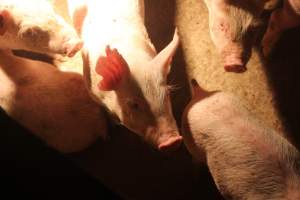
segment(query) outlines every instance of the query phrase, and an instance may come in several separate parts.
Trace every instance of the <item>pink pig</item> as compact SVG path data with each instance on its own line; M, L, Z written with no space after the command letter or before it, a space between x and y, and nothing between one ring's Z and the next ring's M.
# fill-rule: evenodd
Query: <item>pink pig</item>
M72 56L79 50L82 43L73 27L69 25L60 17L55 14L53 10L47 2L42 0L34 1L0 0L0 7L0 105L6 112L11 117L30 130L37 136L50 146L62 152L68 153L82 150L92 144L100 137L105 138L107 130L107 123L103 108L92 100L86 89L82 75L72 72L62 72L54 66L46 63L17 57L11 53L11 49L21 49L53 55L58 54L65 54Z
M83 43L72 26L67 23L63 18L55 13L50 3L45 0L29 0L25 1L19 0L0 0L0 49L19 49L37 52L40 53L47 54L54 57L58 54L59 55L72 57L83 47Z
M278 133L262 124L258 119L251 115L247 109L240 102L240 100L233 95L222 92L208 92L201 89L194 81L193 88L193 98L183 113L182 132L186 146L194 158L207 164L215 182L219 190L226 199L239 200L244 199L250 200L258 199L271 200L278 199L287 200L294 199L292 200L300 199L300 155L299 151Z
M220 54L225 70L231 72L244 72L246 69L246 65L251 55L251 49L256 37L257 32L261 19L260 15L264 9L273 9L277 3L278 0L210 0L204 0L209 12L209 25L211 38L218 51Z
M167 82L167 76L170 70L171 61L179 43L179 38L176 31L173 39L166 48L157 54L148 36L144 23L144 0L99 0L95 1L91 0L68 0L69 8L73 21L74 26L81 35L85 44L83 48L84 74L87 85L92 96L97 102L105 106L113 118L120 123L137 134L156 147L162 150L168 150L176 148L180 145L182 138L179 134L175 120L172 113L169 90Z

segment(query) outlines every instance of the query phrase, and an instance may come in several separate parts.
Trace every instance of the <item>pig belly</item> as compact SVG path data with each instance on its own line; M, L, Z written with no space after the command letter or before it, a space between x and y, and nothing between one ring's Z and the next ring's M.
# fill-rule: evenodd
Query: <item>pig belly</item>
M43 63L31 61L21 66L15 66L11 65L6 67L0 67L0 106L13 118L31 131L43 140L49 145L62 152L68 153L82 150L92 144L97 138L106 136L106 123L104 114L100 107L90 99L83 82L82 77L77 74L61 72L56 69L52 66Z

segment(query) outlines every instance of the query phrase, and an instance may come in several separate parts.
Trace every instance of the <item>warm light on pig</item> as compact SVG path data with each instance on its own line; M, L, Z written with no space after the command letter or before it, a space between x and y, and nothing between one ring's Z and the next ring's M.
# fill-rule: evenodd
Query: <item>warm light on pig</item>
M100 137L105 138L106 134L107 123L104 111L99 105L92 100L86 89L82 75L71 72L63 72L50 64L17 57L13 55L11 50L15 48L34 51L49 54L63 53L71 48L69 53L73 54L78 51L82 43L71 26L66 24L62 19L55 14L53 10L47 2L42 0L36 1L0 0L0 101L0 105L8 115L28 129L50 146L62 152L68 153L83 150L93 143Z
M258 1L254 0L204 0L209 12L209 26L211 38L221 57L223 65L226 71L233 72L244 72L246 69L246 65L251 55L252 46L256 38L257 31L260 25L260 16L263 10L273 6L275 4L274 0L262 0Z
M93 98L98 102L106 107L110 114L122 124L145 139L160 149L173 149L180 145L182 139L180 135L174 118L172 112L169 91L167 83L167 76L170 70L170 64L179 42L178 34L175 32L174 37L167 47L157 54L148 36L144 23L144 1L140 0L111 0L113 1L101 0L99 1L79 0L74 1L68 0L70 14L73 18L73 23L77 30L81 35L85 45L83 50L84 74L88 87Z
M237 200L245 199L246 200L273 200L277 199L286 200L292 200L300 199L300 155L299 151L278 133L261 123L259 119L255 118L241 103L239 99L233 95L223 92L208 92L199 87L196 82L193 82L193 98L186 108L183 115L182 132L186 146L194 158L208 165L209 169L218 188L222 194L226 199Z
M21 49L50 55L55 57L56 54L72 57L82 48L83 44L73 27L66 23L63 18L55 13L50 3L45 0L0 0L0 49Z

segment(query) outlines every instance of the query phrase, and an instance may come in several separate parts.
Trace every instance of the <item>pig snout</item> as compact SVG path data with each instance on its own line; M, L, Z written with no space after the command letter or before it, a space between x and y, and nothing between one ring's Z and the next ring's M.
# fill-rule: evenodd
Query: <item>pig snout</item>
M242 50L238 50L236 51L222 51L221 53L223 60L224 65L224 69L228 72L237 72L237 73L246 71L245 62L244 58L243 57L244 52Z
M158 146L158 149L162 151L172 151L178 149L182 142L182 135L181 137L178 133L177 135L169 136L169 137L165 139L161 139Z
M148 132L148 136L147 139L150 140L151 143L161 151L168 152L176 150L181 144L183 139L182 136L180 136L177 130L163 130L155 128L149 128L147 132Z
M84 44L82 40L78 39L72 39L67 42L66 43L64 46L65 51L64 49L65 55L67 55L68 57L72 57L79 51L80 51L83 46L83 44Z

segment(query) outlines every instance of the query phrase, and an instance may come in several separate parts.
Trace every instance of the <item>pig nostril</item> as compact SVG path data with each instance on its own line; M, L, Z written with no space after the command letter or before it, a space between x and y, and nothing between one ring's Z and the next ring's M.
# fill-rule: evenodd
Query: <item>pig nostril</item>
M159 145L159 150L166 152L174 151L174 150L178 149L182 142L182 136L174 136L170 138L169 138L165 141L160 144Z
M246 70L245 66L237 64L232 64L228 65L224 65L225 70L228 72L232 72L241 73L246 71Z

